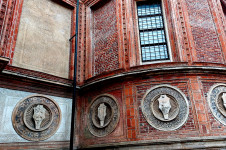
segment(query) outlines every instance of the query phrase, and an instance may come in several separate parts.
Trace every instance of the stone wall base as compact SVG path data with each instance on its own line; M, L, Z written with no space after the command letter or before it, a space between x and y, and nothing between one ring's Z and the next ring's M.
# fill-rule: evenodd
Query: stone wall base
M0 143L0 150L23 150L27 149L32 150L37 150L37 149L39 150L44 149L48 150L52 149L57 150L55 149L65 150L69 149L69 141L58 141L56 142L31 142L15 143Z
M172 150L191 149L213 149L214 147L214 150L222 149L226 149L226 137L193 137L195 138L175 139L171 139L146 141L138 141L124 142L118 143L104 144L94 145L87 147L79 148L82 149L92 149L114 150L152 150Z

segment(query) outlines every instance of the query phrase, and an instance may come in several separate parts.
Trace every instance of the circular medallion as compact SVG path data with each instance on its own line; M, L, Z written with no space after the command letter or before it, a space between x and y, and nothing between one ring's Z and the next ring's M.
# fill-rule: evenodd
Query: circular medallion
M20 101L16 106L13 111L12 118L13 126L15 130L19 135L25 139L32 141L39 141L44 140L52 136L57 130L60 124L61 118L61 112L59 107L55 101L51 99L41 95L33 95L35 96L30 96Z
M188 102L185 95L178 89L172 86L168 85L160 85L152 88L147 91L142 100L141 106L142 110L142 112L144 115L148 123L153 127L159 130L168 131L176 130L177 129L181 127L186 121L188 117L189 111L189 107Z
M115 98L113 96L106 94L105 95L101 95L94 99L94 100L91 104L90 109L89 107L88 122L88 128L89 130L94 136L101 137L105 136L111 133L115 128L118 123L120 114L119 111L118 105Z
M226 125L226 84L214 84L210 89L208 95L208 103L211 111L215 118L223 124Z

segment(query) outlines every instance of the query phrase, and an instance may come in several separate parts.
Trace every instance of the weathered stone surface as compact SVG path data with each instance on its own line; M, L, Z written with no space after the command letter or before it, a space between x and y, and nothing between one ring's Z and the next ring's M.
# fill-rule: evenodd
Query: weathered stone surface
M217 84L213 85L209 91L208 96L208 103L211 111L215 118L223 124L226 125L226 111L224 103L224 96L226 92L226 84Z
M172 106L171 106L170 102L170 98L166 95L159 95L161 96L157 99L159 104L159 107L158 107L161 111L163 115L164 120L169 120L169 112Z
M42 106L44 105L37 105L37 106L33 108L33 112L34 110L33 114L33 118L35 122L35 129L39 130L41 125L41 124L46 117L46 115L45 115L47 110ZM48 114L49 116L51 115L49 114Z
M187 100L185 95L178 89L172 86L168 85L160 85L152 88L147 91L143 98L142 103L142 111L148 123L155 128L160 130L167 131L175 130L181 127L186 121L188 117L189 109L188 101ZM166 101L164 105L163 103L164 99Z
M132 141L115 143L99 144L98 146L98 144L86 147L83 148L85 148L96 149L94 148L105 149L124 150L172 150L192 149L214 149L224 150L226 146L226 142L225 141L226 137L224 136L217 136L219 137L213 136L215 137L190 137L182 139L170 139L172 138L164 139L160 139L149 141L150 140L142 141ZM215 148L218 147L220 148Z
M160 120L165 121L170 121L176 118L179 112L179 107L176 99L171 96L163 95L157 95L159 96L155 97L151 104L151 108L154 116Z
M0 118L0 143L22 142L28 142L28 141L19 136L14 129L12 123L12 118L11 118L13 110L18 102L28 96L36 94L37 93L25 92L16 90L12 90L0 88L0 114L3 114ZM70 139L70 126L67 126L70 124L71 118L71 99L45 95L55 100L58 104L61 110L62 116L61 124L60 125L57 131L53 136L46 140L44 141L66 141Z
M106 115L106 111L107 105L106 107L104 103L103 103L99 105L98 110L98 115L97 115L100 121L100 126L103 127L104 125L104 123Z
M102 96L98 96L92 103L90 107L88 116L87 120L88 124L88 128L89 130L94 136L101 137L105 136L111 133L115 128L118 123L120 114L119 111L118 105L116 100L113 96L109 95L100 95Z
M58 4L53 1L49 0L24 0L18 34L13 61L13 65L19 67L43 72L62 77L68 78L69 70L69 65L70 45L69 41L71 30L71 10Z
M44 96L40 95L33 95L19 101L13 111L12 116L12 120L13 126L16 132L22 137L28 140L33 141L39 141L47 139L53 135L54 135L58 128L60 124L61 120L61 111L58 105L54 100Z

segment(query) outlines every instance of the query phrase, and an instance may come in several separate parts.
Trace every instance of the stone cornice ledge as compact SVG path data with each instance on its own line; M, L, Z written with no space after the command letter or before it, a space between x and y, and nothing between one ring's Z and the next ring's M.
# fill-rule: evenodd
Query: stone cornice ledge
M123 78L132 76L146 74L146 75L150 75L158 73L158 74L169 73L176 73L174 72L181 73L217 73L226 74L226 67L207 66L175 66L173 67L153 68L147 69L143 69L132 71L122 73L106 77L91 81L79 87L81 89L97 84L102 82L110 80L119 78Z
M35 81L39 81L53 84L60 85L68 87L72 87L72 80L67 79L65 78L59 77L45 73L32 70L30 70L13 66L9 66L9 64L2 72L3 75L10 75L23 78L30 79Z
M165 139L152 140L136 141L123 142L115 143L99 144L88 146L81 146L80 149L95 149L114 148L122 148L124 147L133 149L142 148L151 149L149 148L171 149L188 149L207 148L219 148L226 147L226 136L214 136L210 137L191 137L185 138Z
M15 73L8 71L3 71L3 74L11 75L15 75L16 76L25 78L34 80L38 81L42 81L48 83L56 84L57 85L61 85L71 87L73 86L70 84L62 83L58 82L45 79L41 78L34 77L20 74L19 73Z

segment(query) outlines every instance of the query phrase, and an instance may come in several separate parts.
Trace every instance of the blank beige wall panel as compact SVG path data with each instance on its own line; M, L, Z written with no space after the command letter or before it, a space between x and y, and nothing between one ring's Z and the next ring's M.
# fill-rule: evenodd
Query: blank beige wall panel
M24 0L20 23L15 52L12 65L23 68L42 72L54 75L61 77L68 78L69 72L69 65L70 45L69 40L71 32L71 18L72 10L58 4L51 0Z

